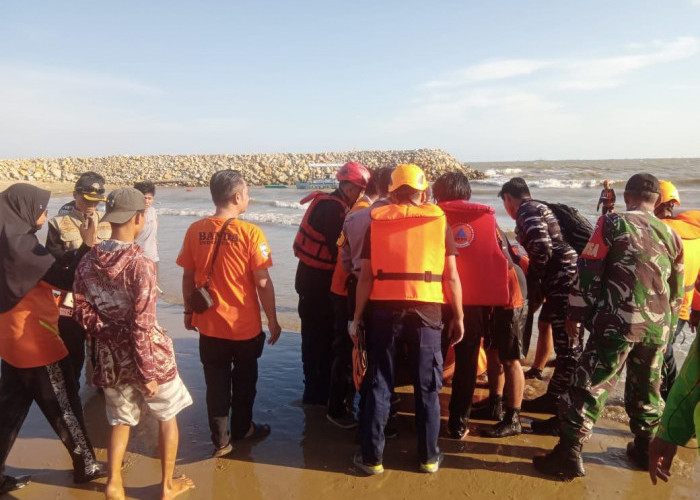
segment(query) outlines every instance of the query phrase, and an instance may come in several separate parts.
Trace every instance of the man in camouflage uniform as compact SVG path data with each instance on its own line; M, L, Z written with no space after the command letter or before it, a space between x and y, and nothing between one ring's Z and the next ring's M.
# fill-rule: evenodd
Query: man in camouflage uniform
M677 321L683 294L683 247L680 238L652 213L659 191L659 182L653 175L643 173L632 176L627 183L624 194L627 212L606 214L599 219L592 237L578 261L578 276L570 295L566 330L570 336L577 337L584 326L591 331L591 335L576 369L573 385L563 399L567 407L561 425L559 443L549 455L533 458L534 467L542 472L568 479L585 475L581 455L582 444L590 437L594 425L601 414L606 400L626 365L625 405L635 439L627 448L629 456L642 470L647 468L649 442L660 420L663 408L660 388L664 346Z
M527 285L530 307L536 308L545 300L538 320L551 323L556 357L554 373L549 383L546 394L534 400L523 401L523 411L557 414L560 397L564 394L571 383L577 360L581 352L581 348L573 344L566 335L565 326L566 313L569 290L576 271L577 253L564 239L558 221L552 212L546 205L531 198L529 189L524 179L516 177L505 183L498 195L502 198L505 209L516 222L516 236L519 243L525 248L530 260L527 272ZM542 432L534 424L533 431Z
M85 172L79 178L76 183L73 194L74 200L62 206L57 216L49 220L46 247L53 256L59 261L72 262L75 253L83 242L78 228L85 223L88 217L94 217L97 224L97 207L100 201L105 201L104 177L94 172ZM85 358L85 344L86 332L79 324L72 319L73 307L73 297L72 293L64 291L61 295L59 306L60 311L59 324L59 333L68 350L75 377L79 387L80 377ZM108 239L111 235L111 227L109 223L98 223L97 242Z

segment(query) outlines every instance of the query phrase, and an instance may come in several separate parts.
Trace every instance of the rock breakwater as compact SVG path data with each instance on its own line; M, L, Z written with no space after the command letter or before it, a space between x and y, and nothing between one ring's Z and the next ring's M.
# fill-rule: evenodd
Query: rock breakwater
M446 171L462 170L471 178L482 178L483 174L461 163L451 155L441 150L420 149L404 151L363 151L298 154L291 153L261 154L122 156L114 156L90 158L45 158L0 160L0 181L24 181L49 183L72 182L83 172L90 170L98 172L104 176L108 184L119 186L130 185L139 180L150 180L157 183L196 186L207 185L211 174L218 170L229 168L240 170L250 185L281 184L292 185L297 182L309 180L311 174L310 163L343 163L349 161L358 161L369 167L377 167L402 163L414 163L424 168L431 181ZM334 172L333 168L314 169L316 175L330 176Z

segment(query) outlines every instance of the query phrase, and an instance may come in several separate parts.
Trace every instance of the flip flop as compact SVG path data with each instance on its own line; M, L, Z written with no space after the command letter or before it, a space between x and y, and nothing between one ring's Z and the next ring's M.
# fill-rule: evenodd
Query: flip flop
M271 427L267 424L258 424L254 422L251 422L253 426L253 431L250 435L246 435L236 441L253 440L261 439L269 435L271 431Z

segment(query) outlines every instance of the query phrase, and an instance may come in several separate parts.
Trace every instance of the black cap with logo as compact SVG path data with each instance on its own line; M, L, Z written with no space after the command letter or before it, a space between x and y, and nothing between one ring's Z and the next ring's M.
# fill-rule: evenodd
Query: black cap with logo
M75 185L74 190L82 195L87 201L104 201L106 200L104 187L105 181L104 177L94 172L85 172L80 176Z

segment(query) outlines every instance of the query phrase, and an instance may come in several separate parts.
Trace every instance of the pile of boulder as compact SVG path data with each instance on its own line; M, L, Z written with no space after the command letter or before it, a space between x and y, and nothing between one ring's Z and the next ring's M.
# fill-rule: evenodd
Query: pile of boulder
M259 154L203 155L114 156L91 158L45 158L0 160L0 181L72 182L83 172L91 170L102 174L110 185L130 185L139 180L150 180L158 184L197 186L207 185L211 174L218 170L230 168L239 170L250 185L264 185L275 184L292 185L297 182L309 181L311 177L331 176L336 171L334 167L310 168L312 164L336 164L351 161L358 161L369 167L391 166L403 163L415 163L424 169L431 180L448 171L462 170L471 178L482 178L483 174L461 163L453 156L441 150L419 149L404 151L358 151L299 154L293 153Z

